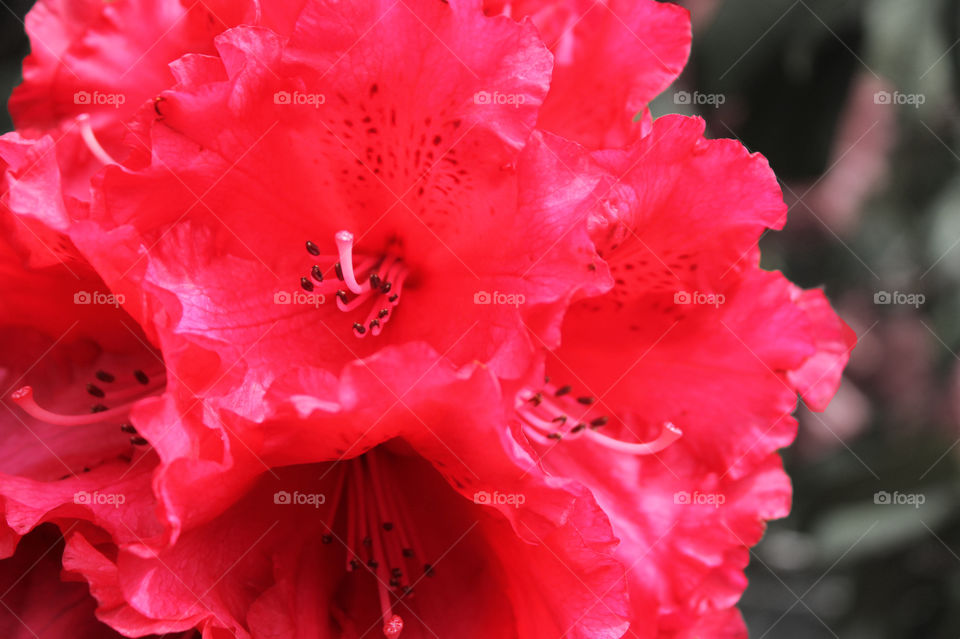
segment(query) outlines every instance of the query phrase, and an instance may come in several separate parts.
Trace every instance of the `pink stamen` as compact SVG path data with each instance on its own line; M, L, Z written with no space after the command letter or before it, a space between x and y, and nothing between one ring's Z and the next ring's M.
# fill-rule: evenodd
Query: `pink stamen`
M77 117L77 122L79 126L82 139L92 154L103 163L107 165L118 163L102 146L97 139L90 123L90 118L88 114L84 113Z
M682 437L682 431L670 422L663 423L661 432L655 440L647 442L627 442L599 433L595 429L605 424L608 418L604 416L589 418L588 414L595 410L594 403L595 399L591 397L581 397L574 400L570 395L570 387L559 388L546 383L542 391L536 392L528 390L519 394L515 406L516 415L521 419L523 432L533 441L541 445L552 445L551 439L565 441L583 437L609 449L628 454L639 455L653 454L662 451Z
M629 454L640 455L646 455L660 452L682 437L682 431L670 422L664 422L661 433L657 439L646 443L632 443L614 439L590 429L584 431L585 435L597 443L608 448Z
M345 284L350 290L356 294L360 294L364 292L363 287L356 281L353 265L353 248L354 238L353 234L345 230L341 230L335 234L335 241L338 248L339 256L339 261Z
M395 617L400 618L393 614L387 583L389 579L388 568L379 531L377 531L377 516L373 509L368 510L369 525L373 532L372 537L373 555L377 565L376 570L377 587L384 626L384 634L388 637L397 637L402 629L402 619L400 620L399 629L391 629L388 635L388 628Z
M11 399L31 416L41 421L60 426L81 426L101 423L111 419L125 419L136 401L109 410L80 415L64 415L52 412L40 407L34 399L32 386L24 386L11 393Z

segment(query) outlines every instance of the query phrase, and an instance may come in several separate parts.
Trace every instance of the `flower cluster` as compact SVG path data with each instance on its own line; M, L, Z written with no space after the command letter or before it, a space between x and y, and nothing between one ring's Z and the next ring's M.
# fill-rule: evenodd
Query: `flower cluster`
M40 0L26 20L33 49L9 106L18 130L1 138L0 385L5 392L0 453L0 566L18 600L0 620L3 636L86 636L163 634L212 638L417 637L593 638L746 636L735 604L745 585L742 569L767 520L788 513L791 491L776 450L792 442L797 394L816 410L829 402L855 340L819 290L805 291L759 266L758 237L784 223L785 205L767 161L731 140L706 140L700 118L650 117L646 104L677 77L689 53L690 24L684 9L652 1L478 0Z

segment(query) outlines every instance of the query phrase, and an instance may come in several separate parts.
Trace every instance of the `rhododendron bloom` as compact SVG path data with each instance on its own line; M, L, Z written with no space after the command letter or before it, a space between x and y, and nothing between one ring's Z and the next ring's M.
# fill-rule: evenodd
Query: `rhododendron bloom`
M87 578L102 607L101 617L125 633L179 631L195 625L216 636L217 628L238 637L372 636L379 628L381 636L419 636L588 637L620 637L626 629L627 606L623 570L610 554L615 542L608 522L589 492L575 482L545 477L499 425L502 413L491 373L476 366L457 371L438 363L426 347L414 353L390 347L365 363L348 365L336 396L303 402L311 419L294 431L283 416L246 431L247 440L273 438L238 500L221 504L222 512L185 529L175 544L153 557L121 548L116 555L99 550L76 534L67 546L65 566ZM180 465L184 484L200 480L203 463ZM198 499L173 485L166 501ZM605 592L604 605L597 605L593 592ZM286 442L277 442L276 429L285 431ZM416 385L406 376L416 370Z
M803 292L778 274L759 270L756 243L762 231L783 224L785 209L777 183L765 160L732 141L702 139L703 122L673 115L655 120L651 134L627 150L598 152L594 157L611 172L600 184L599 202L589 223L603 269L609 269L615 282L607 292L574 302L564 320L561 346L547 357L547 383L533 383L517 394L515 423L541 451L543 463L557 475L579 479L596 494L621 542L616 554L630 567L632 630L638 637L746 636L740 616L730 609L743 589L748 546L758 541L765 520L787 515L791 489L775 451L793 441L796 425L791 415L799 391L813 409L823 409L836 388L855 337L834 314L820 291Z
M0 138L0 169L4 171L0 381L10 408L0 452L3 556L45 521L61 527L65 575L87 581L100 619L125 636L196 632L205 637L429 637L742 637L746 632L734 606L745 585L743 569L766 521L788 513L791 489L776 451L794 439L796 395L821 410L835 391L854 338L819 291L803 291L759 266L759 236L784 224L784 201L766 161L731 140L705 140L702 120L676 116L652 120L646 105L677 76L690 51L689 17L674 4L651 2L412 0L215 2L42 0L27 22L34 48L11 108L20 131Z

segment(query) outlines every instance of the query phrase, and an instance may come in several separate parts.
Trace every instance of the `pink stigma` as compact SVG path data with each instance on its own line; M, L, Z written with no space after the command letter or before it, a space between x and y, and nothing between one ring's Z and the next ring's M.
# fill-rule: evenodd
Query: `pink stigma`
M394 614L385 624L383 627L383 634L389 639L395 639L400 636L403 629L403 619L398 615Z

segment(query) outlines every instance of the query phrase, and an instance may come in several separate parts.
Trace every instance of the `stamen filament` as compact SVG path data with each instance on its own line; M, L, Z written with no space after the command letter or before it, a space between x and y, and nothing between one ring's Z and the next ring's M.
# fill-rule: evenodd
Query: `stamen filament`
M112 409L81 415L63 415L46 410L38 405L33 395L33 389L29 386L24 386L11 393L11 399L30 415L38 420L61 426L80 426L100 423L112 419L125 419L135 402L130 402Z
M357 282L354 271L352 250L354 241L353 234L345 230L341 230L335 234L335 241L338 248L339 256L339 261L342 271L344 282L349 289L356 294L364 293L364 288Z
M617 440L590 429L582 431L586 436L602 446L625 453L637 455L646 455L660 452L682 437L682 431L670 422L665 422L658 438L650 442L642 443L634 443Z
M99 160L106 165L115 164L119 164L102 146L97 139L90 123L90 118L88 114L84 113L77 117L77 122L79 126L82 139L92 154Z

